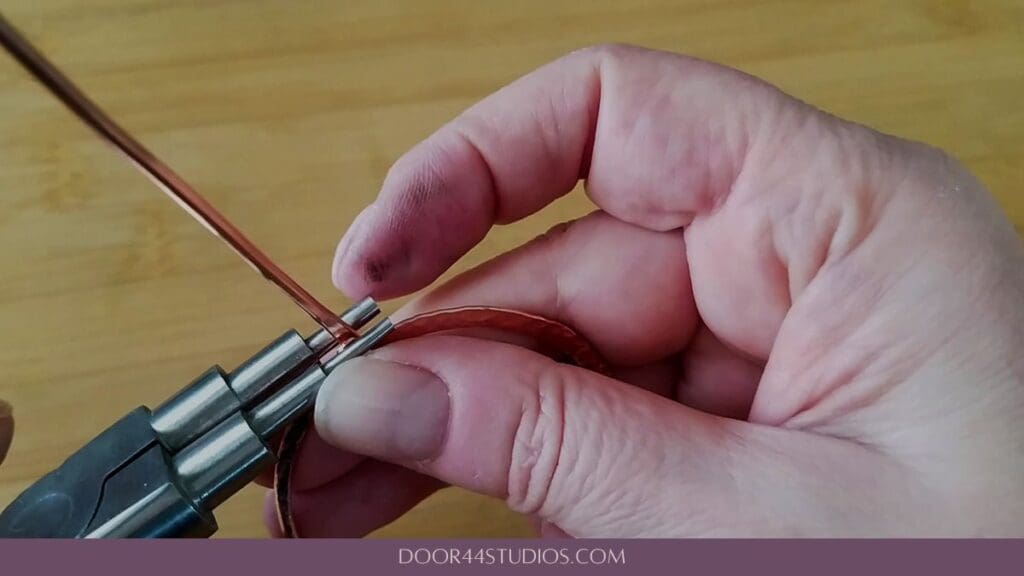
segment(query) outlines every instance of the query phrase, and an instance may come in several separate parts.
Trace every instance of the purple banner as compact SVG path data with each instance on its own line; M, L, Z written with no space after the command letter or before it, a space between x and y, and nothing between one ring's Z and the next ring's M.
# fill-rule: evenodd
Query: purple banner
M984 575L1019 574L1024 556L1024 540L862 540L840 541L826 540L742 541L704 540L422 540L288 540L266 541L228 540L121 541L0 541L0 575L101 574L108 576L194 576L217 575L276 576L374 574L434 575L459 573L530 574L683 574L704 575L735 574L763 576L769 574L831 576L877 574Z

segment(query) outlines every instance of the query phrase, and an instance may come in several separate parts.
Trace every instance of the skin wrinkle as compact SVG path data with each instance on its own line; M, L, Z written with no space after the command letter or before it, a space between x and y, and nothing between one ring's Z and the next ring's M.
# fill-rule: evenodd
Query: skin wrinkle
M859 393L846 387L832 387L836 391L829 399L832 406L842 406L842 410L835 408L830 411L820 407L818 417L810 420L809 426L828 424L830 420L835 422L830 428L841 427L843 422L849 415L867 407L881 404L883 398L898 385L908 386L913 380L913 374L921 370L925 358L942 357L941 350L947 349L957 334L970 332L974 322L968 322L968 314L950 314L948 310L940 327L933 338L939 338L928 349L915 351L913 355L893 358L892 354L877 352L873 361L866 361L860 375ZM914 276L913 270L921 266L921 261L907 262L904 273L893 275L893 281L889 283L889 289L901 283L902 279ZM933 314L923 311L913 317L934 318ZM962 271L950 269L948 274L964 278ZM966 281L976 284L979 279L968 273ZM889 358L888 365L879 366L880 359ZM866 331L870 334L873 330L862 327L861 331ZM884 439L878 438L875 443L884 443ZM981 287L975 291L989 293ZM917 307L913 307L908 311L903 311L904 315ZM981 300L986 301L987 296L982 296ZM896 368L905 364L906 368ZM920 187L911 185L914 190ZM800 420L810 419L806 416Z
M763 171L771 173L780 162L785 165L795 146L810 141L824 142L826 147L810 151L811 159L808 164L813 172L802 176L793 189L785 186L792 178L787 166L781 167L780 181L766 189L775 194L784 194L789 197L789 205L772 198L768 207L774 257L787 273L787 309L800 295L800 285L806 285L820 269L821 256L815 252L828 246L835 233L835 227L817 220L810 228L814 233L813 238L806 238L808 230L797 223L796 211L810 203L810 213L815 215L821 209L841 213L842 208L834 208L828 205L838 194L828 194L825 187L837 187L835 179L823 183L818 172L833 173L831 164L843 156L843 151L828 138L821 136L834 134L834 129L804 107L791 106L782 113L786 116L779 123L792 127L782 133L782 140L768 157L762 157ZM806 236L795 242L780 241L780 236L790 239L794 238L793 229L799 230L795 234ZM800 272L809 279L794 279ZM844 182L839 182L838 187L848 189ZM845 196L841 191L839 197Z
M531 418L531 399L527 398L522 401L516 430L514 434L508 457L509 462L505 500L510 509L525 514L529 514L536 511L531 511L526 507L527 495L529 491L529 473L525 474L525 480L522 476L521 471L523 464L520 460L521 442L522 431ZM526 487L520 486L525 483Z
M601 110L601 106L604 89L603 84L604 80L601 70L601 60L591 64L590 73L587 77L588 81L593 84L591 89L592 93L590 100L592 104L588 104L588 127L586 140L576 163L578 167L577 174L577 182L581 179L585 181L589 179L592 158Z
M836 422L871 405L885 395L887 391L897 384L896 380L889 378L890 386L865 386L865 378L868 368L878 363L885 357L883 352L877 349L868 349L859 354L854 354L847 343L843 346L847 356L856 356L856 360L842 359L843 365L829 364L827 357L820 361L825 367L818 371L826 373L821 376L822 384L817 392L806 400L804 406L786 421L782 425L788 428L812 432L820 432L822 425ZM884 445L866 440L863 434L852 433L835 436L878 450L884 450ZM888 376L892 376L894 372L889 372Z
M543 490L543 497L538 501L537 510L543 510L545 504L549 499L549 495L554 486L559 473L563 466L566 454L565 449L566 427L566 409L565 386L555 386L549 391L559 395L554 397L544 394L544 387L538 387L541 403L541 410L543 415L545 406L549 407L551 414L547 419L556 418L558 423L556 431L557 441L553 448L548 448L554 452L554 460L551 465L551 470L543 484L547 488ZM549 398L553 398L550 402L554 403L553 408L549 402L544 402Z
M512 468L524 476L523 489L520 493L509 492L509 504L513 509L526 514L540 513L544 509L566 457L564 442L566 425L565 416L565 383L563 379L570 376L556 365L550 364L536 376L536 391L528 401L528 410L532 418L524 418L515 436L516 440L513 452ZM530 427L525 433L521 430L523 425ZM525 437L526 443L519 441Z
M647 508L649 500L644 496L652 493L653 485L632 494L622 494L614 479L622 477L624 451L628 448L616 442L614 435L610 436L606 428L600 428L587 436L577 436L585 438L590 437L596 439L588 446L595 464L582 470L590 479L590 488L582 502L591 509L605 509L605 522L610 526L628 523L636 524L639 518L655 516ZM592 396L591 402L597 404L604 416L598 423L586 422L578 417L575 421L591 428L600 426L600 422L608 422L608 417L616 411L614 403L603 394ZM657 470L655 462L648 465L637 462L631 467ZM622 407L625 411L631 408Z
M869 225L864 223L866 219L862 217L858 224L850 224L850 204L856 205L864 197L874 197L869 183L851 184L852 193L838 195L841 205L840 212L846 220L848 229L852 227L857 231L849 235L855 238L860 238L860 242L850 242L842 251L834 250L838 228L832 232L830 241L821 243L830 247L830 253L826 260L827 265L819 266L807 286L815 282L814 278L831 270L848 270L850 266L856 266L856 259L850 257L878 224L877 218L872 217ZM815 408L824 398L836 402L835 392L846 388L851 382L858 381L863 369L881 356L881 352L875 351L862 359L860 370L848 365L842 369L828 368L823 383L806 387L811 392L787 420L790 426L795 422L804 422L808 413L817 413ZM852 320L860 315L837 313L834 301L824 315L811 315L819 321L824 317L836 318L840 331L823 331L832 343L819 342L812 346L825 354L834 349L841 349L848 355L849 350L844 343L850 338L851 325L858 326L858 322ZM860 155L835 150L826 154L828 158L839 158L845 173L867 174L868 169L863 167L871 163L862 159L850 160ZM853 402L843 410L825 412L837 416L847 409L851 411L869 401L873 395L869 394ZM898 277L906 273L897 275L871 300L875 302L884 301L883 295L896 285ZM826 291L833 293L862 295L863 291L846 287L841 287ZM846 148L847 137L839 137L837 147ZM827 366L833 364L819 354L818 361ZM855 307L866 299L855 297L851 304ZM855 176L851 182L860 182L865 177ZM816 420L832 417L821 414ZM846 333L846 336L835 337L840 333ZM806 355L798 355L803 357L806 362Z
M567 405L564 388L561 390L562 396L557 403L557 407L559 411L558 419L561 424L559 430L558 447L550 476L547 481L549 488L549 494L553 486L559 470L565 465L564 461L566 440L566 430L568 426L567 417ZM542 510L545 504L551 499L549 498L539 506Z
M478 147L468 132L456 127L453 132L472 152L477 158L480 166L483 168L486 179L485 190L485 194L489 199L491 207L491 221L498 223L504 222L503 211L503 205L495 174L482 149Z
M605 189L614 189L622 184L616 179L623 176L604 172L595 173L594 168L602 165L598 157L614 149L633 151L637 149L646 151L650 148L649 137L637 137L637 133L659 115L648 113L653 108L660 111L666 106L657 106L672 97L671 91L660 90L656 86L641 97L621 89L608 95L608 91L602 91L602 98L616 96L621 100L610 103L613 110L629 110L629 114L600 115L594 128L595 143L591 170L588 180L588 193L595 202L604 206L605 210L624 220L636 224L643 220L648 228L669 229L677 227L679 223L652 226L649 198L644 194L617 195L605 193ZM602 49L600 53L601 81L616 86L625 86L629 84L621 80L623 67L627 67L635 54L633 50L610 46ZM646 183L651 174L643 173L636 176ZM664 131L656 128L645 131L653 134L659 134ZM604 111L606 103L602 102L600 109ZM660 75L656 82L662 82Z
M799 246L799 241L794 243L794 238L800 234L799 227L810 222L820 235L834 239L843 216L843 209L833 210L823 202L812 202L814 206L807 206L807 201L800 201L798 210L811 211L809 219L803 214L794 214L784 232L776 235L773 239L773 245L778 246L784 243L790 246ZM828 258L828 243L813 243L812 247L807 248L798 263L792 261L788 269L787 282L788 291L787 300L791 308L795 295L799 295ZM793 252L794 248L788 248L786 252ZM795 223L798 220L803 220L802 224ZM801 194L801 200L807 197ZM779 265L783 265L779 257ZM781 239L784 234L786 239Z
M576 492L581 495L576 506L568 509L564 506L552 506L551 502L567 502L566 497L549 498L541 512L548 517L571 519L576 507L586 506L590 509L609 510L612 506L602 506L600 502L595 506L588 506L587 502L592 498L599 488L602 464L600 458L604 454L603 437L596 435L590 434L589 423L586 419L576 418L570 420L567 415L570 398L563 402L563 427L562 441L564 446L564 439L569 426L573 426L577 431L574 437L579 438L592 438L585 448L597 454L598 458L593 467L569 466L563 477L562 486L574 487ZM559 462L559 468L566 470L564 462ZM580 460L578 450L575 455L576 461ZM553 484L552 490L559 488Z
M564 419L565 427L573 426L575 430L571 437L588 439L587 444L577 453L563 450L563 454L588 454L587 465L559 466L565 472L560 475L562 481L552 485L552 494L556 494L555 501L564 503L574 499L559 495L553 490L569 488L577 495L574 506L555 508L548 505L541 511L551 517L564 518L568 526L572 527L582 510L590 523L609 527L627 524L635 525L639 531L643 519L653 519L656 515L655 510L645 510L648 500L644 494L657 493L653 486L647 491L623 494L618 489L618 483L615 479L621 475L624 454L621 446L609 446L606 430L602 428L594 429L595 420L607 422L606 418L574 418L570 415ZM578 400L568 396L569 392L580 393L580 387L566 387L567 398L563 405L569 413L589 413L589 406L596 406L599 413L607 416L613 403L603 394L604 390L591 388L591 393ZM597 529L597 535L614 533ZM635 406L622 405L623 410L635 409ZM644 467L648 469L655 469L654 465Z
M873 232L877 225L880 212L878 195L873 193L868 185L862 184L859 190L853 194L845 198L837 214L832 217L829 222L832 231L829 236L831 240L826 244L817 265L816 270L821 271L827 263L836 262L841 260L850 253Z
M694 207L694 213L713 217L725 202L731 197L751 158L751 141L763 137L763 125L770 123L763 117L761 127L752 120L741 99L738 117L731 122L719 123L712 122L710 113L695 138L704 142L698 148L703 154L692 159L701 169L703 173L699 181L703 191ZM762 91L764 86L760 81L741 74L731 81L743 86L750 84L755 91ZM718 150L719 154L708 154L713 150Z
M739 144L730 144L731 137L726 127L720 127L718 131L709 131L705 140L706 144L701 156L693 160L702 163L705 167L703 180L706 192L698 196L702 203L697 204L688 216L690 220L701 214L710 217L714 216L734 191L736 183L740 180L748 161L748 142L747 130L743 129L733 130L742 134ZM715 157L706 152L711 149L733 150L727 157L739 160L725 161L737 165L733 168L723 169L716 166L711 166Z
M750 174L751 170L759 174L764 171L762 166L758 166L756 161L764 147L770 150L776 147L770 145L771 138L778 135L781 131L777 129L782 110L786 108L784 95L778 94L774 88L766 85L756 78L748 77L747 81L757 93L764 91L766 87L772 92L776 92L771 99L765 97L759 101L759 105L767 109L766 102L779 102L774 111L764 111L759 114L751 114L744 105L740 107L741 116L739 120L728 124L736 134L738 141L733 145L732 156L735 167L731 170L720 170L727 181L722 183L721 194L711 194L712 201L704 217L710 217L717 215L728 200L737 196L737 191L745 187L747 180L744 176ZM750 191L756 190L757 185L749 186ZM762 173L756 180L763 178Z
M855 203L857 194L838 194L838 206L832 203L837 194L828 194L828 187L836 185L835 179L823 179L816 174L807 177L806 188L795 194L793 201L796 207L790 211L783 210L780 203L767 207L778 223L772 239L781 264L783 260L788 270L789 303L794 300L819 271L828 257L829 246L835 243L839 222L848 215L849 200L852 196ZM838 174L840 181L839 186L844 188L844 176L852 182L858 179L860 171L852 167L839 169L832 164L848 164L847 156L840 146L815 151L813 165L826 174ZM812 139L829 140L818 136L808 136L805 132L832 131L831 127L822 127L820 122L805 121L801 131L800 139ZM820 237L821 241L807 242L807 230L813 230L815 238ZM859 189L854 184L849 189Z
M546 151L543 155L549 164L543 172L556 175L556 179L560 182L559 187L566 194L574 187L579 169L566 170L558 159L561 154L561 136L567 128L562 121L563 115L558 111L560 105L571 110L571 103L567 107L567 102L556 103L549 97L543 100L546 104L546 114L542 114L540 110L535 110L532 120L537 126L535 133L539 135L538 139L542 148ZM565 88L564 86L560 94L564 98Z
M837 258L837 251L835 246L838 228L829 235L832 240L824 245L830 247L829 253L830 258ZM851 381L856 377L856 373L854 372L847 371L846 381ZM860 192L865 190L865 187L859 187L858 194L851 195L855 200L864 193ZM858 234L849 235L855 237L864 238L867 233L865 231ZM810 266L810 270L820 270L820 266L814 265ZM777 253L782 254L786 253L786 250L776 249ZM849 157L844 154L840 154L840 159L848 159ZM841 213L849 214L849 207L845 210L840 210ZM795 267L792 263L788 267L791 271ZM840 382L843 378L838 378L834 381ZM830 386L829 389L834 389L839 386ZM812 405L817 401L811 401ZM853 248L848 246L847 250ZM840 198L848 197L844 195ZM792 281L791 285L795 284Z
M859 387L863 393L847 388L841 389L833 403L839 408L830 413L824 405L816 407L820 414L814 419L806 418L806 422L791 422L792 427L821 435L849 441L886 456L918 475L923 475L925 471L914 465L912 460L907 458L906 447L901 445L897 435L877 424L878 401L902 389L914 387L925 367L921 363L890 357L894 366L880 367L870 366L858 375L865 382ZM910 424L910 418L901 423L904 432ZM939 418L949 418L948 412L932 415ZM873 387L870 382L883 382Z
M932 332L940 339L927 349L908 351L902 348L898 354L876 347L858 362L859 368L853 376L858 384L854 389L835 381L820 391L807 402L807 406L792 417L790 424L808 429L813 429L831 422L840 424L851 415L867 407L879 405L884 397L896 387L907 385L928 358L934 358L955 336L962 329L950 324L957 321L955 316L944 314L941 329ZM878 327L858 322L843 339L824 349L827 355L818 362L822 367L819 371L827 374L834 371L835 361L830 361L828 356L839 356L841 362L846 362L851 352L850 342L860 339L870 342L872 334L889 332L885 326ZM870 300L882 303L909 278L916 277L915 269L921 266L921 260L905 260L903 270L892 268L888 280ZM924 303L901 310L896 316L932 318L937 317L929 312L913 313ZM906 338L895 336L896 342L907 342ZM884 444L883 439L875 439L872 444ZM843 293L857 293L857 291L839 289ZM964 329L969 329L965 319L961 319ZM855 262L847 260L846 266L852 266ZM858 333L867 334L864 338L857 338ZM883 315L884 320L890 315Z
M778 122L778 112L767 112L768 102L777 102L781 104L787 101L786 95L757 78L742 72L738 72L730 76L728 82L736 84L734 93L748 96L739 98L737 119L731 122L720 123L717 130L707 128L706 133L718 134L719 138L709 140L708 145L722 145L718 148L727 152L719 155L717 163L713 162L714 156L706 158L707 180L706 184L711 202L706 206L705 214L713 216L726 199L732 196L737 183L748 169L748 164L752 158L754 144L765 139L765 134L775 133ZM716 173L721 177L717 183L710 178ZM697 61L705 67L714 65L701 61ZM710 116L705 120L710 123ZM761 110L755 114L754 109Z
M836 392L860 377L872 358L876 358L882 353L877 350L866 350L858 366L839 368L828 358L838 356L840 364L849 364L851 354L858 350L848 344L858 329L863 329L864 316L855 311L871 305L867 302L884 302L886 298L899 284L899 278L911 273L909 267L901 274L888 276L889 282L879 285L878 278L868 277L867 282L845 287L837 286L833 273L817 275L805 292L807 298L791 315L792 321L799 322L805 317L815 318L819 329L815 333L802 335L801 341L806 343L806 347L796 348L792 339L788 340L793 351L781 360L792 366L814 365L822 368L798 378L803 381L816 375L821 379L815 384L802 384L798 382L787 382L787 386L794 386L807 390L799 404L793 407L789 415L779 420L777 424L795 428L811 428L814 421L828 419L839 414L835 409L827 410L820 404L824 400L835 401ZM774 381L791 380L789 374L778 372L778 358L773 358L765 374ZM855 258L849 258L842 264L832 263L827 267L831 270L847 272L857 266ZM855 296L840 302L821 300L819 294L843 293ZM807 309L808 302L816 304L820 301L828 302L828 308L820 313ZM872 269L870 263L864 267L865 272ZM863 288L873 288L872 292L866 293ZM832 320L826 325L822 325L825 319Z
M463 143L456 142L436 147L426 160L420 164L421 168L414 173L412 182L408 186L409 193L402 196L409 201L408 207L401 207L398 212L416 218L421 212L432 208L439 211L450 212L456 210L452 197L448 192L452 186L451 179L447 174L443 166L445 157L457 153L451 150L457 148ZM446 221L430 231L436 236L443 236L449 228ZM398 234L402 239L403 248L408 250L411 240L407 234ZM405 261L411 261L412 250L404 253ZM416 240L431 242L435 238L425 238L421 236ZM468 151L472 153L477 150L470 144ZM404 229L405 225L400 228L396 225L396 230ZM489 171L484 162L485 169Z
M884 214L890 199L878 192L887 188L878 175L889 172L881 170L880 166L887 164L892 152L875 131L846 128L846 134L853 133L846 141L846 151L838 156L841 163L838 173L843 174L859 173L860 178L854 186L852 194L843 196L840 208L840 218L828 244L826 256L822 264L839 260L854 250L877 229L880 215ZM866 155L857 151L865 149L874 149L875 153Z

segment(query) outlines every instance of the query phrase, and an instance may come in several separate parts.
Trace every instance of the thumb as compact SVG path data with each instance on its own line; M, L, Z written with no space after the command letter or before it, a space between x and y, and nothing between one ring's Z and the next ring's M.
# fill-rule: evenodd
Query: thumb
M316 425L322 438L340 447L404 465L454 485L505 500L514 511L537 515L576 537L788 534L805 529L821 535L822 521L835 518L834 501L856 496L856 478L870 478L864 496L877 494L877 481L886 475L880 456L856 444L796 431L765 427L704 414L643 390L507 344L455 336L434 336L397 343L342 365L326 381L317 400ZM819 475L832 464L841 482L827 483Z

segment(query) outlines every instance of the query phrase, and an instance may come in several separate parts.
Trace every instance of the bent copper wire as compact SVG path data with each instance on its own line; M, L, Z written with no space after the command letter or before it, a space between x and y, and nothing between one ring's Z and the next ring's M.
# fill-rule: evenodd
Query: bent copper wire
M286 293L298 306L339 341L356 334L356 332L288 275L182 178L122 128L83 93L33 46L0 14L0 44L30 73L79 118L122 153L163 191L195 219L224 241L251 266Z

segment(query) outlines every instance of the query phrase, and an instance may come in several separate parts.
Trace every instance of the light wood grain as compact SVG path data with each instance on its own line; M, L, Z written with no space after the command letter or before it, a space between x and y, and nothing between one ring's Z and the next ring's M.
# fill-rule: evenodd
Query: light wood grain
M372 199L387 168L402 152L471 103L538 65L583 45L612 41L634 43L701 56L759 75L821 108L895 134L945 147L969 165L990 188L1020 229L1024 229L1024 12L1020 1L819 2L689 1L352 2L113 0L20 0L4 2L4 12L107 109L190 180L289 271L334 307L345 304L329 283L333 245L358 211ZM116 418L141 403L154 405L215 362L229 368L288 327L312 328L305 318L80 125L7 58L0 58L0 364L5 370L0 395L14 404L18 429L9 460L0 471L0 504L5 502ZM494 502L457 491L445 491L377 534L387 536L512 536L526 534L526 524ZM455 268L460 271L539 234L556 222L590 210L579 192L524 223L498 229ZM260 491L252 487L221 510L222 536L261 536Z

